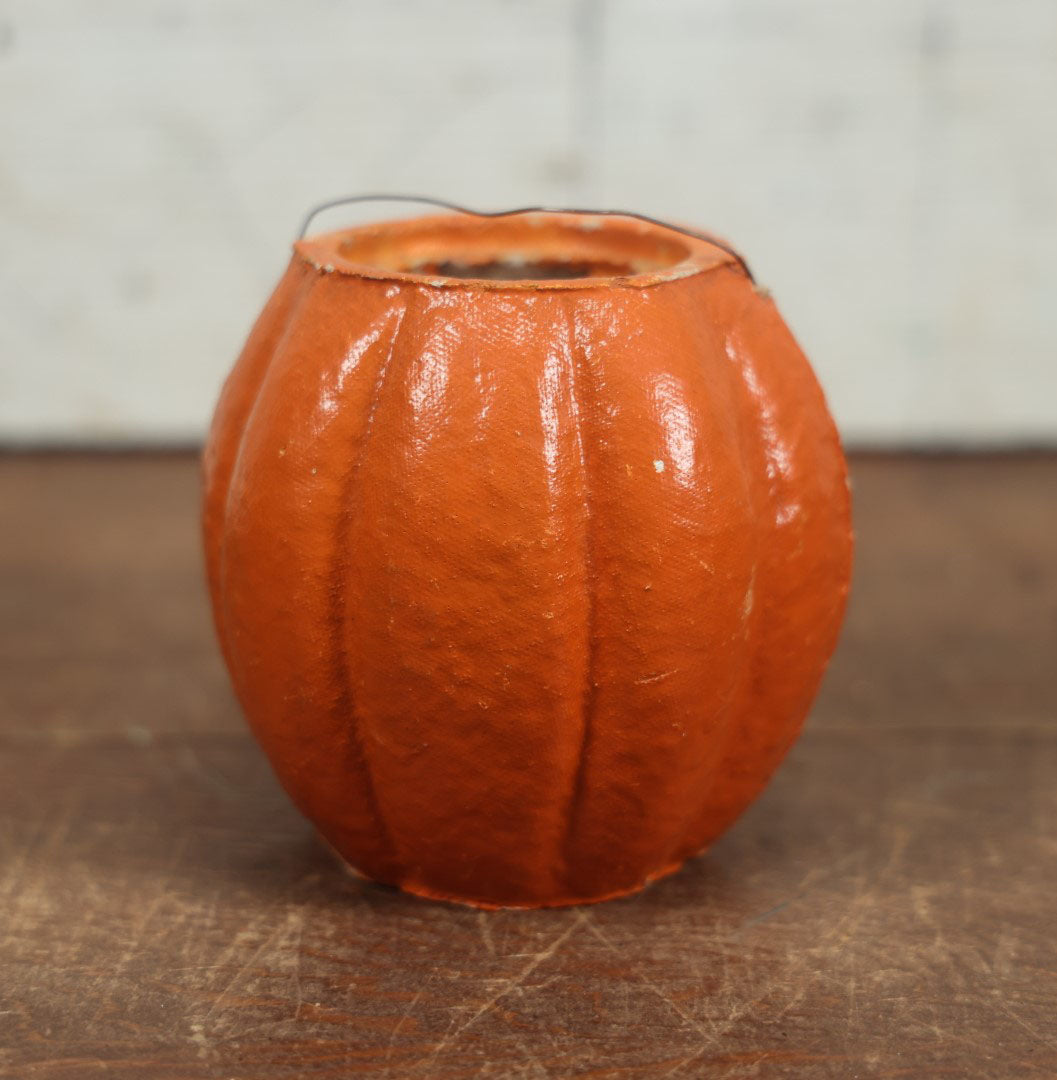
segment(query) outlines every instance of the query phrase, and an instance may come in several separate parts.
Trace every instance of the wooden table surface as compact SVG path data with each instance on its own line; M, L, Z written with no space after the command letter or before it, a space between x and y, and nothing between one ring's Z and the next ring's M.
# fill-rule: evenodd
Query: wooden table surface
M298 1077L1057 1077L1057 457L859 458L854 463L858 552L855 590L845 635L805 734L765 795L711 852L636 898L576 910L484 913L416 900L347 876L288 804L240 720L219 661L205 607L196 531L197 471L189 455L0 457L0 1076L23 1078L129 1077L150 1080Z

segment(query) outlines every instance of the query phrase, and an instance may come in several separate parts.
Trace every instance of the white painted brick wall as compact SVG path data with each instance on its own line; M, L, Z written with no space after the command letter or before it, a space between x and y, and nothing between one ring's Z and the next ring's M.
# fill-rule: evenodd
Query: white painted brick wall
M197 438L247 328L286 260L288 242L305 207L335 193L373 189L426 191L490 207L538 201L624 207L678 218L726 233L745 250L812 358L849 441L887 444L1057 442L1057 2L1050 0L479 0L352 2L332 0L0 0L0 440L133 441Z

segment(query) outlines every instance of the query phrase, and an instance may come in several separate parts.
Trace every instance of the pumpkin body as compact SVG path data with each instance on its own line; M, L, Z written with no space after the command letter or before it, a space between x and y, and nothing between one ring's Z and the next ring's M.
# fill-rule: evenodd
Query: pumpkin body
M486 906L546 906L593 901L634 891L708 846L757 795L797 735L836 640L848 586L851 546L849 496L839 439L814 376L774 306L721 248L639 221L542 214L497 221L446 215L347 230L301 241L223 390L205 452L204 534L212 599L221 644L241 705L287 792L339 853L366 876L424 895ZM515 281L487 277L514 259L524 267Z

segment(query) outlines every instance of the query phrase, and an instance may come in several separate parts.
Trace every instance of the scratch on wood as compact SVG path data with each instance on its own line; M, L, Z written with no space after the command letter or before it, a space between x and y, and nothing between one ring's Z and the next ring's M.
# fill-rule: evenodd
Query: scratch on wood
M480 911L477 915L478 925L483 942L487 951L491 956L495 956L496 952L491 932L490 922L493 917L490 913Z
M999 990L996 994L996 1000L999 1008L1015 1022L1038 1041L1042 1045L1057 1050L1057 1041L1051 1038L1028 1023L1002 999Z
M742 925L744 927L749 927L760 923L779 913L800 897L799 895L783 901L775 905L761 913L746 920Z
M56 816L49 829L44 834L43 826L24 848L5 883L4 896L12 896L24 873L29 857L34 854L39 862L44 862L53 854L67 836L79 802L79 796L72 792L58 806Z
M288 921L283 924L275 927L272 931L254 951L248 959L240 965L235 975L231 978L202 1019L203 1024L214 1016L222 1007L224 1003L238 984L253 968L261 957L274 947L279 941L283 940L291 927Z
M384 1075L385 1079L391 1076L391 1067L390 1063L394 1050L397 1037L407 1022L424 993L425 987L422 987L416 992L391 1032L384 1060L386 1066Z
M702 1023L688 1014L668 995L655 983L639 970L632 968L632 972L646 987L663 1001L678 1016L686 1023L707 1039L711 1040L716 1033L715 1027L711 1030L706 1029ZM589 931L607 948L618 955L622 955L621 951L602 931L597 925L592 922L588 926Z
M110 977L113 982L122 974L140 948L147 930L164 900L170 896L169 884L175 871L186 851L190 839L186 834L175 841L170 855L159 877L153 896L132 926L130 935L123 952L110 973ZM95 1014L94 1020L98 1021L108 1002L101 1000Z
M474 1012L468 1019L445 1034L431 1052L413 1066L413 1070L426 1069L446 1049L453 1045L458 1038L484 1015L493 1008L498 1001L518 988L532 973L538 967L552 956L570 938L574 931L588 922L584 912L578 911L567 928L563 931L541 952L532 955L529 961L515 976L502 980L498 987Z
M303 938L304 920L303 909L299 908L288 914L288 924L293 924L295 931L295 937L293 951L295 994L295 1005L293 1013L293 1020L299 1020L303 1001L301 948Z
M550 1074L536 1055L532 1049L523 1039L518 1038L514 1040L531 1070L531 1075L539 1076L544 1078L544 1080L548 1080Z

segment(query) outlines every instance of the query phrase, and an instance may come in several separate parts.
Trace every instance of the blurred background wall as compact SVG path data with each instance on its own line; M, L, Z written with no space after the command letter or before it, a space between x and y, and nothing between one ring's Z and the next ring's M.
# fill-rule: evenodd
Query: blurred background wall
M1057 442L1057 1L1041 0L391 0L0 0L0 442L159 443L200 439L221 381L288 254L288 245L306 208L334 194L380 189L433 193L490 209L527 202L630 208L722 231L745 251L815 364L847 440L854 445L985 445ZM366 219L360 211L321 218L320 227Z

